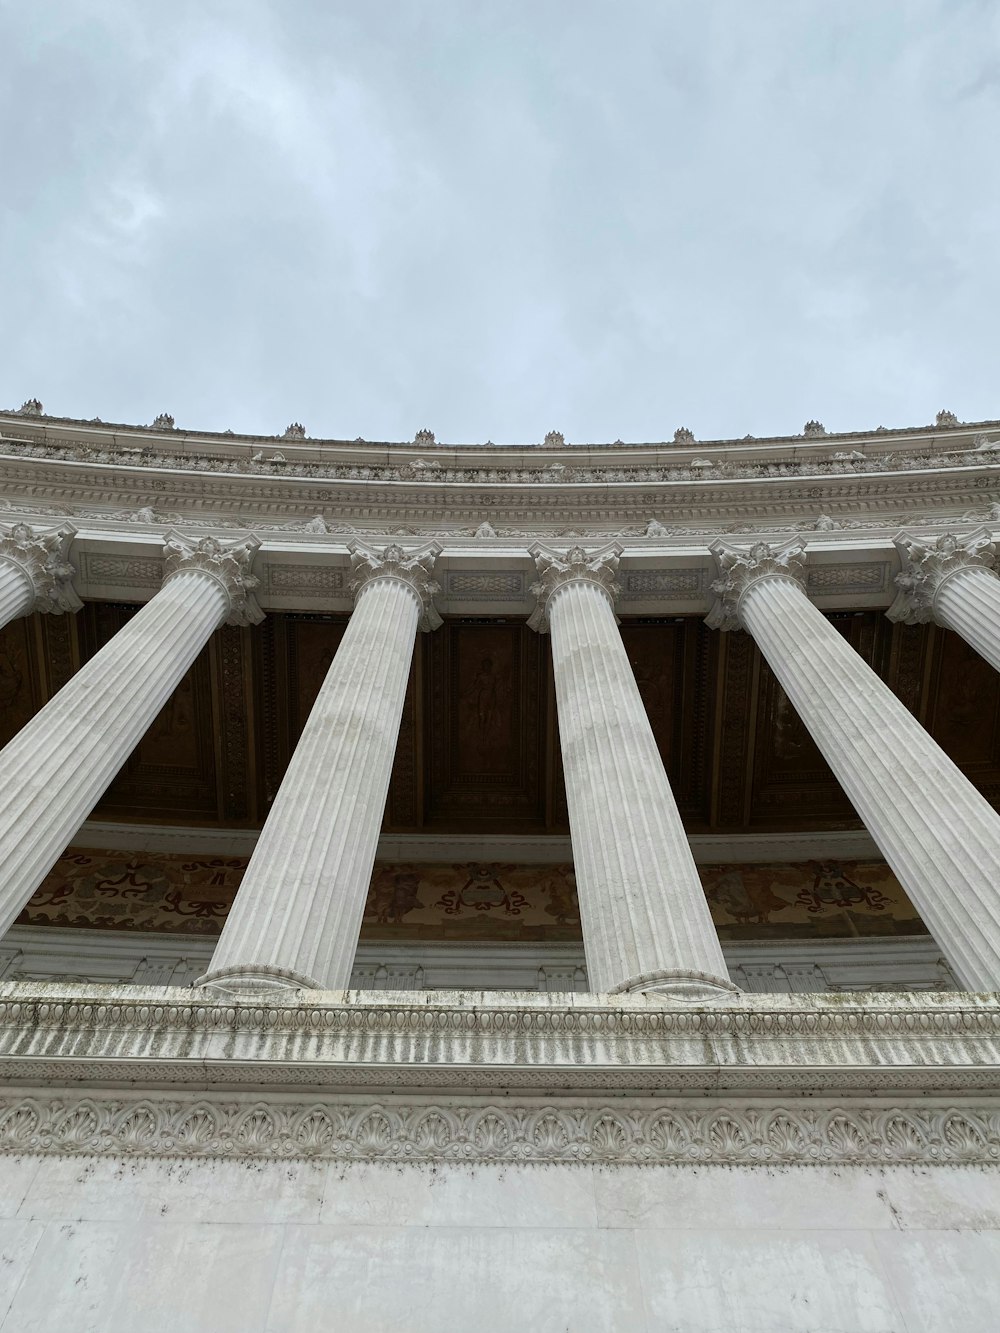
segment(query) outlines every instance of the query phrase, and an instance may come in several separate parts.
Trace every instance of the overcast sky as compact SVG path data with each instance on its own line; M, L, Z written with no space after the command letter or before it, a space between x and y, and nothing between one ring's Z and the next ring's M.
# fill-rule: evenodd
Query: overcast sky
M1000 2L993 0L176 0L0 0L0 408L37 395L51 414L140 423L169 410L180 427L271 434L300 419L312 436L406 440L426 426L442 441L536 442L556 428L570 441L662 440L683 424L704 438L796 432L813 416L833 431L926 423L943 407L965 420L1000 418Z

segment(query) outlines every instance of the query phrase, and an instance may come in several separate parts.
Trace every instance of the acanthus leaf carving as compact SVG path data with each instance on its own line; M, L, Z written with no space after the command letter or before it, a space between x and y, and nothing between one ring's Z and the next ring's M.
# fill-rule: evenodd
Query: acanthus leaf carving
M230 611L225 623L243 626L260 623L265 617L253 592L259 585L259 579L251 573L251 566L261 542L254 536L225 543L212 536L190 539L175 531L170 533L164 543L164 584L178 573L198 569L210 575L223 585L230 599Z
M35 529L23 521L9 525L0 525L0 557L14 564L31 585L33 598L30 610L46 613L77 612L83 604L71 585L76 569L68 559L69 549L77 531L70 523L51 530Z
M715 559L719 575L710 586L717 599L705 620L710 628L728 631L740 628L739 605L746 589L761 578L780 576L793 579L805 588L805 544L800 538L792 538L783 543L774 545L759 541L749 548L737 547L720 539L712 543L710 549Z
M536 600L536 605L527 623L529 628L542 633L548 632L550 604L554 595L569 583L583 581L596 585L604 592L613 610L622 590L616 578L623 548L617 541L590 553L578 544L561 554L537 543L528 550L535 563L538 579L529 589Z
M431 1162L520 1163L787 1165L995 1164L1000 1156L1000 1118L991 1106L882 1105L783 1103L738 1108L634 1103L628 1106L562 1100L539 1103L400 1102L395 1099L360 1104L333 1100L259 1099L251 1103L210 1093L193 1096L99 1092L77 1095L11 1092L0 1101L0 1153L69 1156L147 1157L188 1159L393 1161L412 1165Z
M996 549L990 532L985 526L963 536L953 533L943 533L933 543L923 542L902 531L894 540L900 556L903 571L894 580L899 590L887 614L890 619L912 625L925 623L933 619L935 597L945 581L960 570L968 568L994 569L996 562Z
M421 608L419 628L426 632L436 630L443 622L434 604L434 596L442 590L434 577L434 569L441 547L436 543L432 543L409 554L399 545L391 542L382 552L355 540L347 544L351 563L351 575L348 586L356 601L364 588L376 579L389 578L405 584L416 596Z

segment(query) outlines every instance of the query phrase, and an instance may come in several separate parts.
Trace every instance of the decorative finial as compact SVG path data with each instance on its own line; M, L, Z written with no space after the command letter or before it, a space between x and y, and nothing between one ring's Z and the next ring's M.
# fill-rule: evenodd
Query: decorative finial
M825 426L818 420L811 419L805 423L802 434L805 436L822 436L826 434Z
M561 447L565 445L565 439L562 432L552 430L547 432L544 438L544 446L549 447Z
M958 420L956 414L950 411L942 409L936 414L935 425L939 428L950 428L959 426L961 424Z
M306 434L304 426L298 422L292 422L284 431L282 438L287 439L300 439L305 438Z
M175 429L175 419L170 413L159 413L152 423L152 428L156 429L171 430Z
M28 416L39 416L43 415L44 411L41 401L36 398L30 398L24 402L20 408L16 411L15 415Z
M674 433L673 438L674 443L679 444L685 444L692 443L696 440L694 434L689 428L681 426L677 428Z
M434 445L436 442L434 433L430 430L426 428L422 428L416 432L414 439L414 444L425 445Z

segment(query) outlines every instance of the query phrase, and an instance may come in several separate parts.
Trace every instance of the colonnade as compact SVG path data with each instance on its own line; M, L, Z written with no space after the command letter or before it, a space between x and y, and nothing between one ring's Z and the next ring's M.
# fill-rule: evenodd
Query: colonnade
M437 628L434 544L410 553L393 544L380 551L353 542L350 552L355 611L319 692L202 984L229 990L347 987L373 868L416 634ZM675 803L616 623L618 545L593 550L532 548L537 574L532 628L551 635L559 728L584 941L591 983L596 991L656 991L694 999L734 993ZM713 545L718 571L710 626L749 632L963 985L972 990L1000 990L1000 817L887 687L809 600L805 590L805 544L796 540L779 545ZM166 542L163 587L0 752L0 933L18 915L218 626L260 621L251 568L257 541L188 540L174 533ZM944 537L929 547L903 534L897 541L903 562L893 619L935 619L953 629L1000 669L1000 588L986 530L966 538ZM76 610L67 552L73 529L39 533L21 523L0 531L0 623L33 610Z

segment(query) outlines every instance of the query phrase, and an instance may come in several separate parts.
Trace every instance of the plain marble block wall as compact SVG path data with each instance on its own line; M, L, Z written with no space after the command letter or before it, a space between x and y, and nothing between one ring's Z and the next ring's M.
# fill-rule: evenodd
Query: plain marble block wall
M1000 1326L1000 1174L990 1168L456 1166L37 1157L0 1159L0 1331L9 1333L284 1333L330 1329L343 1333L666 1333L995 1333Z

